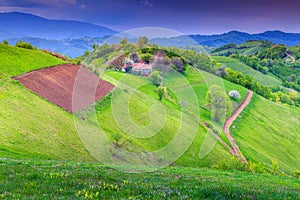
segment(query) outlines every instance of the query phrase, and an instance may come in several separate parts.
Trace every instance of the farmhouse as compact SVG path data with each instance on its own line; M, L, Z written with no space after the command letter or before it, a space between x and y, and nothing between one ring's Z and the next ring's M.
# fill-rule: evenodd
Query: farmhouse
M122 67L122 71L127 72L128 72L139 75L144 76L149 76L149 75L152 71L152 65L144 63L143 61L142 61L138 63L126 64Z

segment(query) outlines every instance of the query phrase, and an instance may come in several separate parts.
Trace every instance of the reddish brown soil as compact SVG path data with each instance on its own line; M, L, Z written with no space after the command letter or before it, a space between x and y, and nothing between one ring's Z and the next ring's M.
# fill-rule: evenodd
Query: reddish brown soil
M68 112L73 113L81 110L85 107L97 101L110 92L114 87L113 85L105 81L100 79L95 75L91 72L88 71L77 65L66 64L30 72L14 78L21 82L24 86L53 103L63 108Z

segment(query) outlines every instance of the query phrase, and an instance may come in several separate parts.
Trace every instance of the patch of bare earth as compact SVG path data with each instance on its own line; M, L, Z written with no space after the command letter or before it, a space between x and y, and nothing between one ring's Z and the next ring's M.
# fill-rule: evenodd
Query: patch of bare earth
M46 68L30 72L16 77L13 79L17 80L26 87L44 98L71 113L73 113L81 110L85 107L97 101L108 94L114 87L113 85L105 81L100 79L94 74L77 65L69 64L65 64L57 66L54 67Z

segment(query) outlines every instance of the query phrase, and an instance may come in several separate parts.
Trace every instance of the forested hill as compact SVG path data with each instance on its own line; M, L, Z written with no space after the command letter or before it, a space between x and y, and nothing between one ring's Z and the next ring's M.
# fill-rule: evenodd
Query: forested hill
M248 40L265 40L278 44L284 44L290 46L299 45L300 43L300 34L296 33L287 33L280 31L267 31L263 33L256 34L252 34L241 32L236 31L232 31L230 32L218 35L190 35L191 39L192 38L200 44L204 46L217 47L232 43L237 44L245 43Z

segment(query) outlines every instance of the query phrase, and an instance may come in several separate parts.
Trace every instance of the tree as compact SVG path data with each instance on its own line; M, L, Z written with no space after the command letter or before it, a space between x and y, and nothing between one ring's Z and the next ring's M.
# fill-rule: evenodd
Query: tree
M240 99L241 97L238 91L234 90L232 90L229 92L229 96L232 98Z
M16 43L16 47L18 47L28 49L34 50L37 48L33 46L29 43L25 42L24 42L21 40Z
M220 123L221 122L223 122L221 120L226 118L226 113L232 109L232 105L230 99L227 94L223 91L221 87L216 85L211 85L207 94L206 99L209 107L212 113L213 120Z
M182 59L178 57L172 57L171 63L175 66L174 67L176 70L177 71L180 73L183 73L181 72L185 71L185 68L184 63Z
M157 89L158 97L159 95L159 100L161 101L163 96L165 92L165 88L163 86L159 86Z
M286 94L282 94L280 97L280 101L283 103L288 103L286 104L290 103L290 96Z
M221 77L225 77L227 74L226 70L224 66L222 66L219 68L218 69L216 73L216 75Z
M127 66L125 69L126 74L127 73L131 71L132 70L132 66Z
M133 52L131 53L130 54L130 59L134 61L136 63L140 62L140 58L138 54L139 53Z
M123 37L125 38L122 38L122 40L120 42L121 45L126 45L130 43L128 42L127 38Z
M141 55L142 60L143 60L147 63L149 64L150 61L153 56L153 55L149 53L146 53Z
M148 38L144 36L143 37L139 37L138 42L138 47L141 48L147 45L149 45L149 43L150 43Z
M169 58L168 57L164 57L161 59L156 60L153 64L153 69L154 69L164 72L168 72L166 73L170 72L171 68L171 62Z
M6 39L5 41L4 39L3 44L8 45L9 45L8 41Z
M149 78L154 85L159 86L160 85L162 80L160 74L160 72L158 71L154 71L150 74Z

